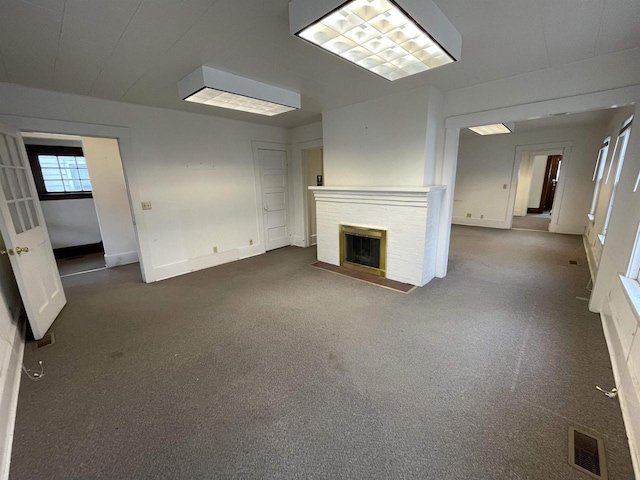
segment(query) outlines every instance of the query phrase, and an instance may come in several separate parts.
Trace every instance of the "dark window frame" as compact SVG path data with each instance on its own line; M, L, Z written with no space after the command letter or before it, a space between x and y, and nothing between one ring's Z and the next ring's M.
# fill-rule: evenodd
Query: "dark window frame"
M39 155L74 156L84 156L83 149L79 147L51 146L40 145L25 145L39 198L41 201L79 199L93 198L92 192L47 192L41 168L38 159Z

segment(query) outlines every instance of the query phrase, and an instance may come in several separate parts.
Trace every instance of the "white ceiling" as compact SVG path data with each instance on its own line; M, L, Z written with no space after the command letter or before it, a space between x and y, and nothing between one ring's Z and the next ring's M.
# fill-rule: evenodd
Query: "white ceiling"
M0 0L0 81L127 102L191 111L288 127L309 123L318 119L322 111L429 84L451 90L626 49L640 47L640 2L636 0L434 0L463 35L463 54L459 62L391 83L289 35L287 0ZM202 64L299 92L303 95L303 109L270 118L193 104L178 99L177 82Z

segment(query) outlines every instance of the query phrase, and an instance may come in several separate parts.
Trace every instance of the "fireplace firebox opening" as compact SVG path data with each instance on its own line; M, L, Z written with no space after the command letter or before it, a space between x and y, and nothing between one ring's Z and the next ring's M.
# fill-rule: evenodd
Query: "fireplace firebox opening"
M386 240L387 234L386 230L368 228L345 225L340 225L340 265L345 267L386 278Z

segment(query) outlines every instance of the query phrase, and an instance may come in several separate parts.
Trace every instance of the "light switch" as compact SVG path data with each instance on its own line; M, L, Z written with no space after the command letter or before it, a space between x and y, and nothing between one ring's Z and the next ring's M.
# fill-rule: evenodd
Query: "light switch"
M150 210L152 209L152 205L150 201L143 201L142 203L141 201L142 209L143 210Z

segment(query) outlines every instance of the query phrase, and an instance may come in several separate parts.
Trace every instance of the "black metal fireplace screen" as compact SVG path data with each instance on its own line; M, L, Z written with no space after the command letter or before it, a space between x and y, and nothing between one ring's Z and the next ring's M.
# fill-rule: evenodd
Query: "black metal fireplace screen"
M382 230L345 225L341 225L340 239L341 265L347 267L378 275L384 277L386 276L386 231Z

